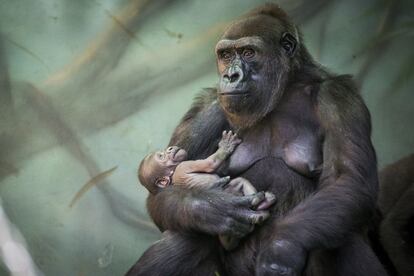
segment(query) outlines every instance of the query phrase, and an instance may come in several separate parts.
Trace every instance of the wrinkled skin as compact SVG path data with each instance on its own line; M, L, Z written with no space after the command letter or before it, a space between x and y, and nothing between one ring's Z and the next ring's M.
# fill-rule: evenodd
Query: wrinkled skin
M253 230L252 224L259 214L251 208L254 197L237 197L218 190L185 190L173 187L148 198L148 209L159 229L198 236L202 239L227 234L245 238L235 250L226 252L210 244L206 246L199 242L198 253L213 263L210 271L201 270L203 275L256 275L387 275L361 234L374 209L378 188L378 184L375 153L370 140L371 127L369 113L350 76L336 76L326 71L313 60L302 43L297 29L284 12L277 6L269 4L252 11L231 24L216 47L219 87L205 91L197 98L176 129L170 142L187 150L190 159L203 158L214 152L222 130L234 128L243 141L220 169L221 175L240 176L250 181L258 191L271 191L278 199L270 209L271 217ZM179 238L156 243L135 265L129 275L160 275L160 268L153 264L167 264L169 271L187 268L176 275L191 275L201 267L191 256L194 243L182 252L190 257L175 262L163 249L180 245Z

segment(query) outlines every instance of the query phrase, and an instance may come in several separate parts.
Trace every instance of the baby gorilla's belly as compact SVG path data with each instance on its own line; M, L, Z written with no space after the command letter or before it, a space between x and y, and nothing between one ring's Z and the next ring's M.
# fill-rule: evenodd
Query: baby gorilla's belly
M220 178L219 176L215 174L201 173L192 173L188 174L185 181L185 185L188 187L194 187L209 188L213 186Z

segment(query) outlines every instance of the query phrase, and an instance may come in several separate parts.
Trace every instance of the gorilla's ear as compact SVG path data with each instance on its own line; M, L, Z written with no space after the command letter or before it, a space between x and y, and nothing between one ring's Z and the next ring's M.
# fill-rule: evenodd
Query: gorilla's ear
M284 50L289 57L293 57L296 51L297 47L297 40L292 34L288 32L284 32L281 37L280 42L281 45Z
M170 183L170 177L165 176L161 178L159 178L156 180L156 184L159 188L163 188L167 187Z

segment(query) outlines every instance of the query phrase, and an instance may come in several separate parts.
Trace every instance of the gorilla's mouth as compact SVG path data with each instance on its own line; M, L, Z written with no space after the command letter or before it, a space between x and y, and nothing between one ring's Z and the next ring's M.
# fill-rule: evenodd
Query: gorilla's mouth
M249 92L245 90L234 90L230 91L224 91L219 93L221 97L222 96L249 96Z
M236 83L227 83L221 82L219 88L218 92L219 96L227 97L228 96L248 96L251 89L249 84L243 81L240 81Z

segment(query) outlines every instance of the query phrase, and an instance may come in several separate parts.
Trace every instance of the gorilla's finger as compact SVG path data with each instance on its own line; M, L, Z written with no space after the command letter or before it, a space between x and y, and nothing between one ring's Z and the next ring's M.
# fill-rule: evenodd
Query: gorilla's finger
M243 237L252 231L253 231L254 227L252 224L248 223L243 223L233 218L230 217L226 218L225 222L222 226L222 230L220 234L233 236L239 238Z
M232 234L233 232L232 236L237 238L241 238L252 232L254 229L254 225L252 224L247 224L239 223L238 226L233 229Z
M227 177L222 177L212 184L211 188L213 189L218 188L224 189L228 184L230 181L230 176L225 176Z
M254 207L264 200L265 198L265 193L263 192L258 192L258 193L251 195L244 196L240 197L235 197L232 202L238 205L249 207Z
M270 216L269 212L265 210L258 211L250 210L252 209L238 210L237 209L233 211L232 216L238 220L242 223L249 224L260 224Z

